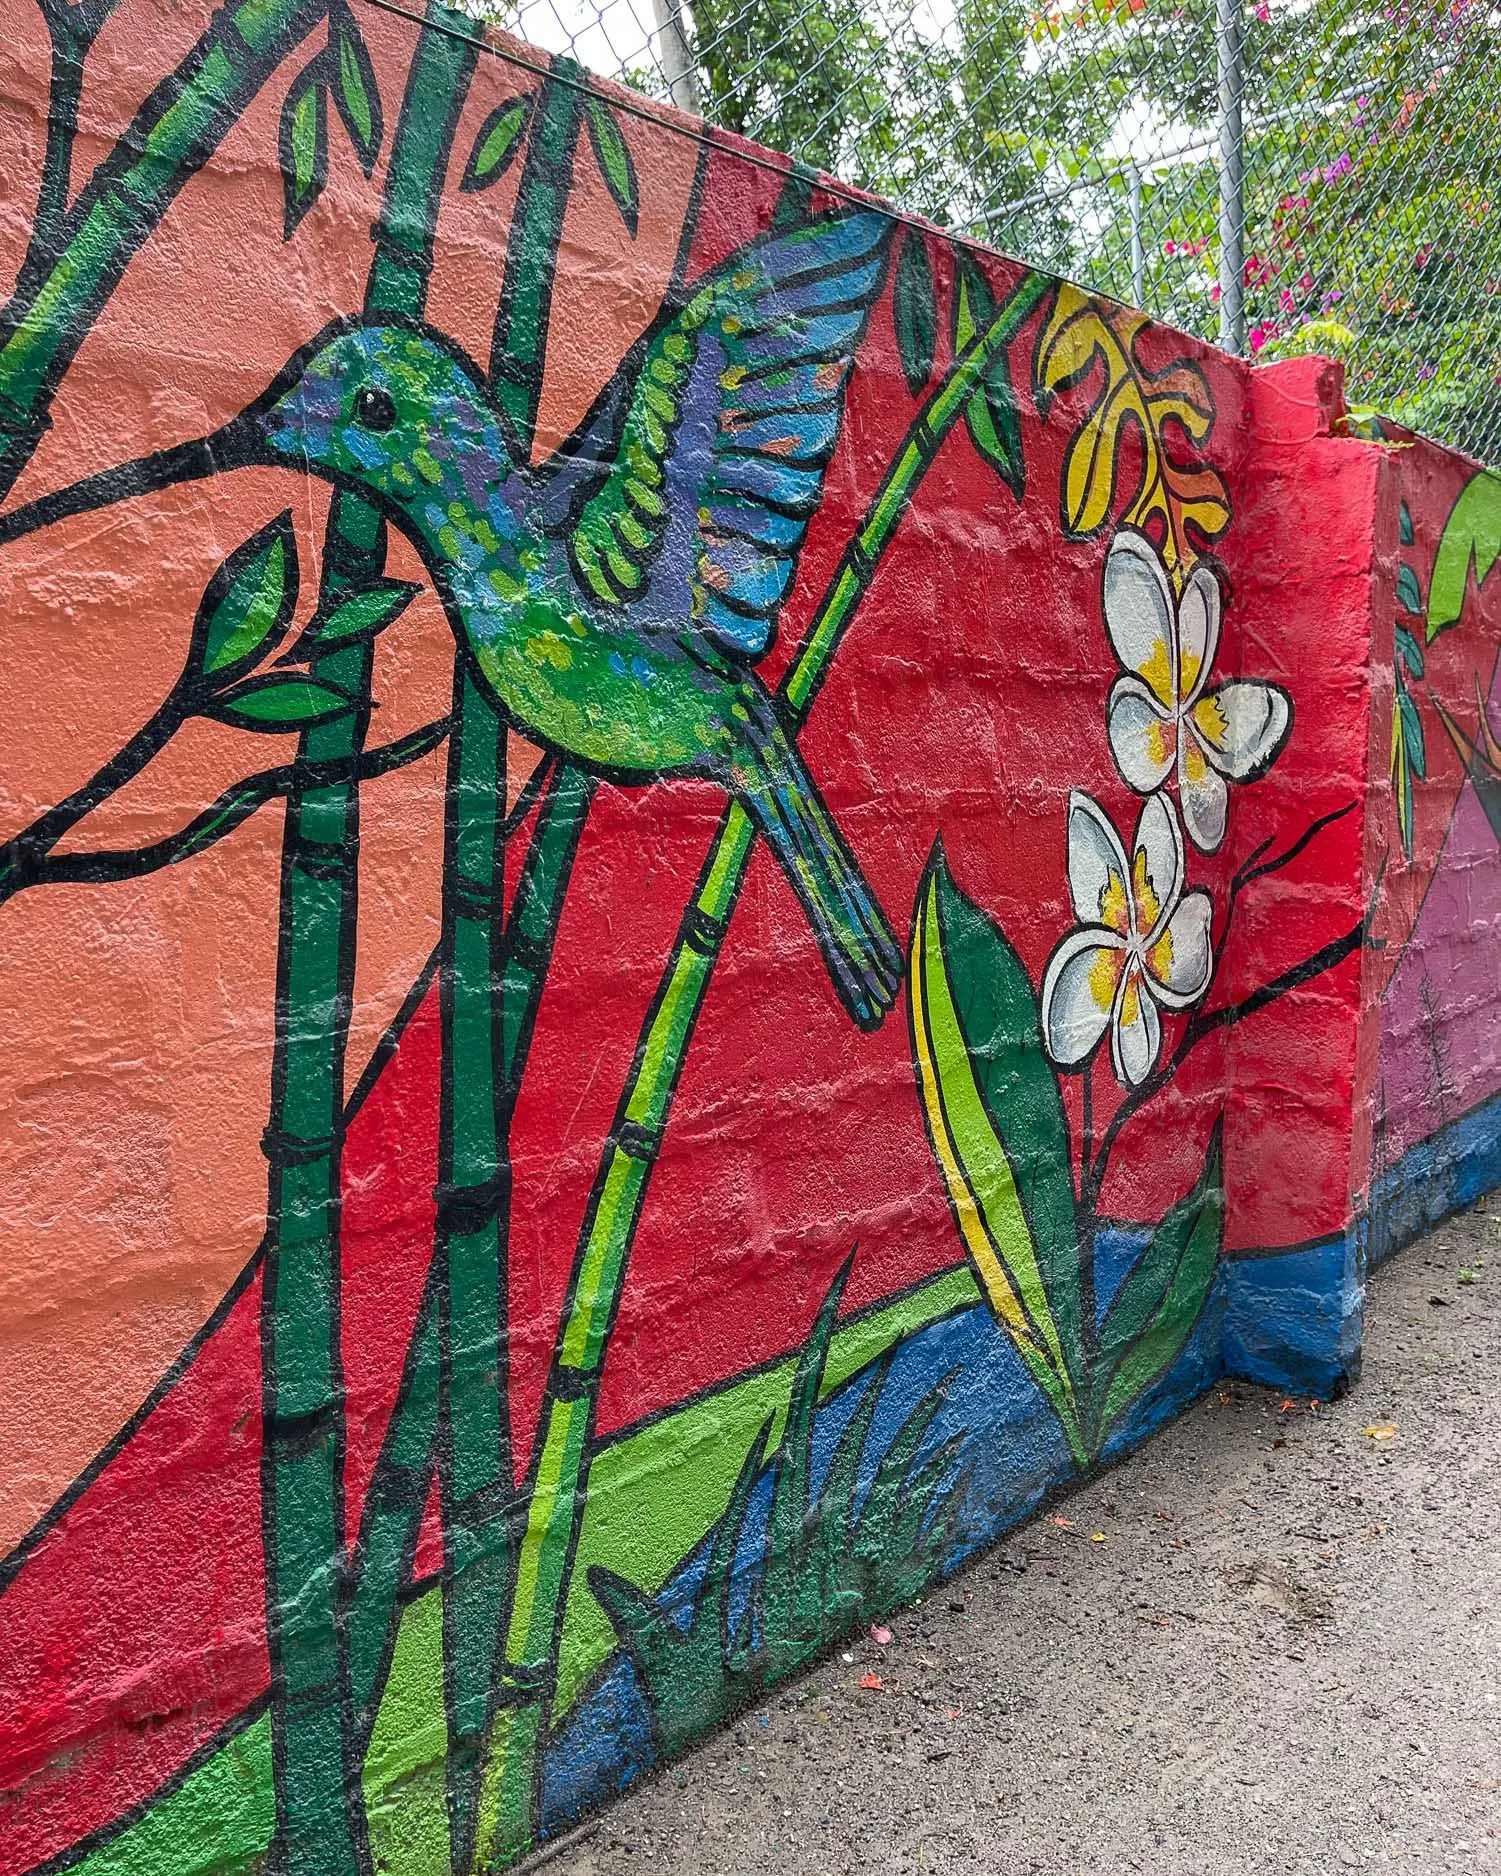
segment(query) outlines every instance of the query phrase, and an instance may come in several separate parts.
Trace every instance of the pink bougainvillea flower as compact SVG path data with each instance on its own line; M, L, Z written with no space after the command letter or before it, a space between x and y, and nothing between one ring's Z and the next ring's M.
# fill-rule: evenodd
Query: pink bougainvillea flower
M1158 793L1146 801L1137 824L1130 863L1114 826L1091 796L1075 790L1069 797L1067 880L1078 925L1056 946L1044 973L1041 1010L1043 1035L1050 1057L1063 1069L1079 1068L1090 1058L1109 1029L1113 1070L1124 1085L1136 1087L1152 1072L1161 1049L1161 1009L1182 1010L1203 997L1211 977L1211 898L1202 888L1183 893L1184 849L1170 798Z
M1279 686L1259 680L1233 680L1208 689L1208 680L1220 633L1221 590L1214 572L1201 560L1188 575L1181 597L1176 596L1158 550L1144 534L1122 527L1111 541L1104 573L1103 612L1110 643L1125 670L1110 691L1107 716L1110 749L1122 776L1137 793L1152 794L1176 775L1185 828L1194 845L1205 854L1216 851L1225 837L1228 781L1247 781L1264 772L1280 751L1291 727L1292 700Z

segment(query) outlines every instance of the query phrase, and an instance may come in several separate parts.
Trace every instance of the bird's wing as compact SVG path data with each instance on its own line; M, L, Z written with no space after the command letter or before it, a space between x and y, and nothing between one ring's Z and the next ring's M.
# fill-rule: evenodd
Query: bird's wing
M574 571L595 604L628 609L644 629L695 630L731 658L753 661L767 649L838 434L849 370L883 277L890 221L885 215L861 211L755 240L697 283L686 302L650 339L640 360L614 461L578 512L569 541Z

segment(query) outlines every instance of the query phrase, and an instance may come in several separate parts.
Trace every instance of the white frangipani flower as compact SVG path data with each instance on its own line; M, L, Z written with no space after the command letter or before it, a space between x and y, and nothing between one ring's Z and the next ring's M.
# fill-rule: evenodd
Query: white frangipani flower
M1111 751L1123 778L1138 793L1151 795L1176 772L1185 828L1194 845L1205 854L1216 851L1225 836L1227 813L1227 780L1246 781L1265 770L1281 750L1291 725L1292 700L1279 686L1259 680L1236 680L1206 689L1220 631L1222 594L1215 573L1201 561L1188 576L1181 598L1176 597L1159 553L1146 535L1123 527L1113 538L1106 559L1103 589L1104 621L1113 649L1127 672L1110 690L1107 721Z
M1176 817L1168 797L1156 793L1146 801L1138 821L1130 864L1115 828L1092 797L1075 790L1070 795L1068 827L1068 879L1073 908L1080 925L1056 946L1044 974L1041 1008L1043 1037L1055 1064L1069 1070L1085 1063L1110 1028L1113 1071L1126 1086L1136 1087L1152 1072L1161 1048L1160 1008L1182 1010L1204 996L1213 969L1210 936L1212 900L1202 888L1183 893L1184 851Z

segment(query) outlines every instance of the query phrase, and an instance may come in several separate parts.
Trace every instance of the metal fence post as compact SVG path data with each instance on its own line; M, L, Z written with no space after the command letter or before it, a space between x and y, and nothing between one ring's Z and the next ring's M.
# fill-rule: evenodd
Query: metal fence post
M1131 244L1132 301L1135 306L1142 307L1145 289L1145 264L1143 222L1143 184L1139 165L1133 159L1129 165L1129 189Z
M1244 30L1241 0L1216 0L1216 51L1218 95L1219 207L1219 316L1220 344L1228 351L1239 356L1245 347L1244 284L1244 162L1243 103L1244 81Z
M653 0L661 68L673 103L682 109L697 114L700 108L696 69L692 58L682 12L681 0Z

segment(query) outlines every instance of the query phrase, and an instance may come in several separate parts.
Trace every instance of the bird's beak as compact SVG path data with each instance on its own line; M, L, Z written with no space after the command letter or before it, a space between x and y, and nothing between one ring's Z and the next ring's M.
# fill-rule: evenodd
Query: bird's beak
M206 478L230 469L278 461L265 442L258 406L253 406L228 423L202 437L114 466L0 516L0 546L71 516L99 509L183 482Z

